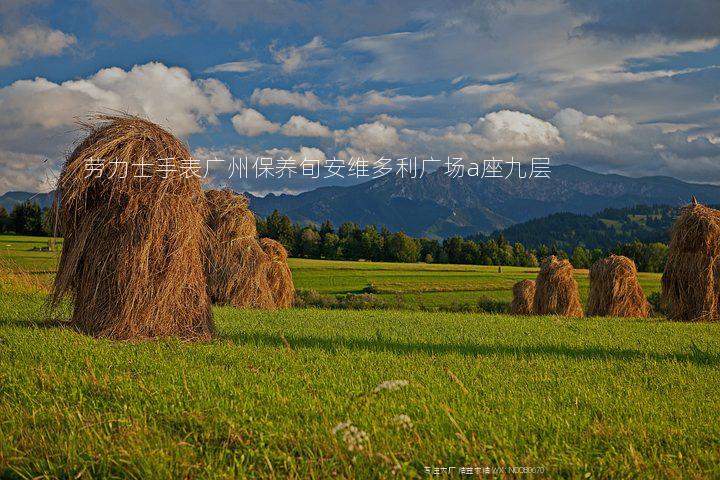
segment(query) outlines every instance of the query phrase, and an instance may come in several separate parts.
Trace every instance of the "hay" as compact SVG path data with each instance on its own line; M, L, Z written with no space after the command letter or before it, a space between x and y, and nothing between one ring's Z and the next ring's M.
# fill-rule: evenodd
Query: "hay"
M57 216L65 239L51 298L55 308L67 294L73 298L74 306L71 322L82 331L98 337L126 339L172 336L195 340L210 339L214 330L210 305L206 292L201 249L204 232L204 217L201 181L195 177L186 178L180 175L182 160L190 159L190 153L178 139L157 125L137 117L102 115L82 125L89 135L68 157L59 178L56 193ZM136 163L155 163L159 159L166 159L177 170L166 177L157 173L148 178L138 178ZM91 158L106 169L101 177L88 176L87 167ZM122 170L111 176L113 162L128 162L128 173L123 179ZM146 168L144 174L154 173L153 168Z
M275 309L275 303L268 280L268 275L271 265L270 257L264 252L258 240L255 217L249 209L247 199L228 190L210 190L205 193L208 209L207 224L211 232L206 246L205 273L206 271L208 294L213 302L244 308Z
M288 308L293 305L295 297L295 290L291 271L287 263L288 254L283 245L275 240L268 238L263 238L260 242L262 249L268 256L271 262L268 271L268 280L275 304L276 308Z
M590 282L590 288L588 300L587 316L638 317L643 318L648 316L649 304L637 278L637 271L635 263L628 257L612 255L607 258L599 260L593 264L589 272Z
M554 255L543 259L536 281L536 287L534 301L534 313L539 314L549 314L576 317L581 317L583 313L579 294L578 285L573 274L573 268L568 260L558 260Z
M514 284L512 289L513 297L510 307L510 313L518 315L531 315L534 311L534 301L536 285L534 280L525 279Z
M687 321L717 321L720 317L719 307L720 283L720 211L694 203L685 207L672 229L668 258L662 277L662 294L668 308L667 317L672 320Z

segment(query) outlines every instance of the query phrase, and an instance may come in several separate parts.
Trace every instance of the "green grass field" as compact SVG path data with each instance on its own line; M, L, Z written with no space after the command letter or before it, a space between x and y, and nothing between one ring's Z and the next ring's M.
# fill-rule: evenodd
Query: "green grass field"
M173 340L133 342L98 341L59 326L47 325L43 290L53 271L52 253L30 252L34 239L15 238L14 249L2 236L5 262L36 273L1 271L0 288L0 477L222 478L234 477L297 478L341 478L428 477L427 469L455 467L446 478L467 477L459 468L491 469L471 471L487 478L512 476L590 478L720 478L720 325L671 323L657 319L576 319L406 311L297 309L275 312L214 308L219 338L207 344L190 344ZM294 276L298 286L339 294L361 290L368 282L429 303L425 295L448 294L442 301L495 294L504 299L503 286L532 273L519 269L496 270L478 267L377 264L293 260ZM657 289L657 276L644 279L646 289ZM533 468L534 474L517 474L522 467ZM355 428L334 429L348 420ZM394 380L396 389L381 387Z
M487 266L388 263L289 259L296 288L312 289L322 294L337 295L362 292L370 283L374 285L379 297L391 300L396 304L407 307L446 307L456 304L475 304L480 300L511 301L511 286L520 279L536 277L537 269L518 267L503 267L503 272L498 274L497 267ZM41 282L49 285L56 267L58 253L33 251L33 247L38 248L48 245L46 238L5 236L0 235L0 260L4 257L19 268L27 269ZM642 273L638 276L647 295L660 290L660 274ZM587 270L577 270L576 274L582 298L586 300L589 283Z

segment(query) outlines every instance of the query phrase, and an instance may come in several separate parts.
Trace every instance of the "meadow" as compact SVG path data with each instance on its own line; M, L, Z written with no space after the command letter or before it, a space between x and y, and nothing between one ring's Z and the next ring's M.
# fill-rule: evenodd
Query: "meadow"
M428 477L428 472L463 478L468 471L488 477L533 476L580 478L718 478L720 471L720 325L686 324L653 319L531 317L396 310L340 310L298 309L270 312L214 307L218 338L206 344L191 344L175 340L128 342L96 340L47 321L46 289L54 270L55 253L31 250L47 243L45 239L1 237L0 306L0 477L211 478L248 477L277 478L329 478ZM473 301L482 296L509 301L509 288L516 279L535 276L529 269L461 266L291 260L296 286L335 295L362 291L371 282L379 295L402 296L408 304L426 305ZM658 275L642 277L646 293L658 290ZM587 272L578 271L582 292L587 290ZM67 305L56 313L67 315Z

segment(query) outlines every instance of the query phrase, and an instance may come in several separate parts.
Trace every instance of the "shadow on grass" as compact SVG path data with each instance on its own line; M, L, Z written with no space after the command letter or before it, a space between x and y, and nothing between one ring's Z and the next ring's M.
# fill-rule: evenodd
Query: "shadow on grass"
M503 344L433 343L408 343L379 338L368 339L360 338L339 338L335 339L311 336L284 335L284 339L294 348L312 348L325 350L333 353L340 349L347 349L404 354L424 353L432 355L437 354L456 354L476 356L490 356L497 355L523 357L536 356L562 356L578 360L609 359L627 361L642 359L665 362L687 362L700 365L720 366L720 355L714 352L703 350L692 344L686 353L682 352L662 354L625 348L616 349L590 346L588 347L553 344L529 345L519 346ZM219 335L219 340L230 340L236 343L284 348L285 344L279 333L277 335L256 333L231 333Z
M498 355L520 357L542 356L551 357L565 357L577 360L589 360L606 359L628 361L644 359L653 361L690 363L698 365L720 366L720 355L709 348L702 348L693 342L685 352L667 353L656 353L627 348L611 348L591 346L574 346L558 344L519 345L510 345L498 343L484 344L422 342L410 343L387 339L377 336L373 338L329 338L301 335L233 332L219 334L217 340L226 340L240 344L286 348L286 340L292 348L306 348L319 349L334 353L341 349L364 350L374 352L389 352L399 354L409 354L422 353L431 355L440 354L457 354L473 356L493 356ZM5 319L0 321L0 326L4 326L46 329L59 328L81 333L68 322L55 320L41 321Z

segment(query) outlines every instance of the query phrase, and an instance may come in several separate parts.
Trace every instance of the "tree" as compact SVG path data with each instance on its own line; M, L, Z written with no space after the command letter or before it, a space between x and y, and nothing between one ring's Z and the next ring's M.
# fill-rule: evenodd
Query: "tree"
M384 247L384 239L374 226L367 226L360 236L360 251L361 257L368 260L379 261L383 259Z
M15 205L10 216L11 229L17 234L28 235L43 235L42 220L42 212L38 204L29 200Z
M276 208L271 215L267 219L267 236L278 241L283 244L289 253L296 253L296 238L294 226L287 215L281 215Z
M570 261L575 268L590 268L592 261L592 255L590 251L585 248L581 246L577 246L573 251Z
M334 228L332 224L329 220L324 221L322 224L319 232L321 236L324 236L329 233L335 233Z
M340 241L339 237L333 233L326 233L322 238L322 255L326 258L330 259L334 259L338 258L339 253Z
M7 211L4 207L0 206L0 233L4 233L8 231L10 228L10 218Z
M320 253L320 241L321 239L320 234L311 227L306 227L302 229L301 236L301 243L300 243L302 255L312 258L318 257Z
M410 263L417 262L420 254L420 246L418 241L408 236L402 232L398 232L390 237L387 246L387 252L390 260L399 262Z

